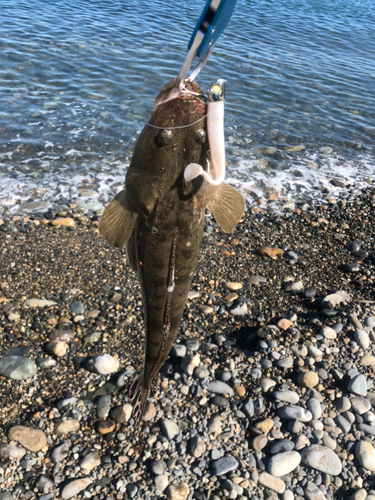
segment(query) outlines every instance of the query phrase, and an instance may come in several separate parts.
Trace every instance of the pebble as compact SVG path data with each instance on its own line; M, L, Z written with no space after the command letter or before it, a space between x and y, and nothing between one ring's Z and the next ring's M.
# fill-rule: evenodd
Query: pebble
M108 417L111 406L112 399L110 395L103 395L98 398L96 414L99 419L105 419Z
M119 368L119 360L115 358L109 354L102 354L104 355L97 356L94 360L94 368L99 374L104 375L110 374L116 372Z
M327 500L327 499L320 489L315 485L311 485L305 492L305 499L308 500Z
M200 344L198 340L196 339L190 338L192 339L187 339L185 342L186 349L190 351L197 351L199 348Z
M375 471L375 450L372 444L366 441L358 441L355 448L355 456L361 466L370 471L373 472Z
M74 419L69 419L56 423L54 429L54 433L57 435L67 435L72 432L76 432L80 429L80 424L78 420Z
M277 413L279 417L289 420L298 420L301 422L308 422L312 420L312 416L311 412L301 407L295 406L291 406L285 407L278 408Z
M320 404L318 400L314 398L309 398L306 403L307 408L311 413L314 420L320 419L322 413L322 409Z
M97 428L98 432L103 435L108 434L113 431L116 427L116 422L110 419L106 420L103 420L98 422Z
M28 380L32 378L37 372L37 367L36 363L32 360L26 357L20 356L11 356L6 356L0 359L0 375L2 375L13 380Z
M168 476L161 474L163 475L159 475L155 476L154 482L155 484L156 490L161 493L167 488L169 483Z
M48 343L47 342L45 349L48 354L51 354L57 357L61 357L65 356L69 348L67 342L59 340L54 340Z
M198 458L202 456L205 453L206 449L206 445L202 439L197 436L194 436L191 441L190 448L190 452L193 457Z
M1 445L0 443L0 460L5 460L9 458L18 459L16 460L21 460L27 452L25 448L17 446L11 443L11 444L2 443Z
M284 251L278 248L264 247L259 250L260 255L268 257L275 260L276 259L280 256L284 254Z
M200 366L195 368L193 373L193 377L199 379L204 379L208 377L209 375L209 371L206 367L202 366Z
M370 328L371 329L375 329L375 317L366 317L364 321L364 325Z
M290 473L300 464L301 460L301 455L296 451L286 451L275 455L271 457L268 463L268 472L272 475L278 477L286 475Z
M47 444L47 439L45 433L39 429L23 426L21 425L17 425L10 428L8 435L9 439L17 442L21 445L28 450L33 452L37 452L43 449Z
M219 415L212 415L209 420L208 423L207 429L209 434L213 434L221 430L221 427L223 418Z
M85 311L85 307L83 303L79 301L73 301L70 306L69 308L72 313L76 315L83 315Z
M299 395L295 392L290 390L286 390L284 391L276 391L273 393L274 397L280 401L282 401L287 402L291 404L295 404L299 402Z
M360 329L356 329L354 333L354 337L356 341L364 350L368 349L370 345L370 341L368 333L365 331Z
M242 289L243 287L242 283L238 282L227 282L225 285L226 288L233 291L236 290Z
M164 474L167 470L167 465L165 461L163 460L155 460L150 463L150 469L151 473L156 475L160 475Z
M327 295L322 301L321 305L322 309L329 308L327 309L332 309L341 304L344 300L343 296L342 295L338 293L334 293L334 294Z
M110 415L113 420L118 423L125 423L129 421L131 417L132 411L133 408L131 404L125 404L115 407L110 413Z
M169 440L171 440L180 433L180 429L179 427L174 421L165 419L160 422L160 428L163 435Z
M64 460L67 456L69 452L69 444L66 442L64 442L54 448L50 456L51 462L56 464L59 463Z
M341 413L350 410L351 406L352 406L351 401L348 397L344 396L340 397L335 400L336 411L339 413Z
M219 381L215 380L215 381L210 382L207 387L207 391L212 393L221 395L226 394L227 394L232 397L233 395L234 397L234 390L229 385L224 382Z
M328 326L324 326L321 331L321 333L323 336L325 338L329 340L333 340L337 338L337 334L335 330L332 328Z
M99 456L97 452L90 452L81 460L80 465L81 468L87 470L92 470L100 465L101 461Z
M341 462L339 458L333 450L325 446L319 445L312 445L302 450L301 454L302 458L302 462L306 465L321 472L335 476L339 475L342 471L342 467Z
M74 227L75 225L75 220L69 217L60 217L51 221L51 224L54 226L61 227L59 226L68 227Z
M188 484L184 483L179 483L181 484L174 485L170 485L167 492L167 497L171 500L186 500L190 492L190 490Z
M262 434L255 437L252 441L252 446L254 450L259 451L266 447L268 443L268 439L266 435Z
M35 308L50 307L58 304L54 301L42 299L29 299L25 301L25 306L32 308Z
M351 399L350 398L351 408L359 415L361 415L365 413L371 409L371 404L369 400L363 397L355 397Z
M295 443L293 441L286 439L279 439L281 440L277 440L273 441L269 449L270 453L274 455L288 451L292 451L295 447Z
M366 354L360 358L359 363L362 366L374 366L375 364L375 356L373 356L369 354Z
M176 344L178 345L175 345L171 348L170 355L175 358L184 358L186 355L187 348L185 345L181 344Z
M278 368L287 369L293 367L294 361L295 360L291 357L285 357L287 358L283 358L276 361L276 363L275 363Z
M242 303L238 304L234 304L229 310L229 313L234 316L244 316L248 313L248 309L246 301Z
M91 478L81 478L79 479L75 479L71 481L67 484L62 487L60 495L63 500L69 499L86 489L93 482Z
M156 413L156 408L153 402L147 401L143 417L143 421L147 422L151 420L155 417Z
M359 374L355 376L349 381L347 388L350 392L360 396L366 396L367 392L367 383L366 378L361 374Z
M282 494L285 490L285 482L280 479L271 475L271 474L264 472L262 472L259 477L259 483L265 487L280 494Z
M261 379L261 383L262 389L264 393L268 392L270 389L276 385L276 381L270 378L266 377L265 377ZM298 400L297 401L298 403Z
M182 369L185 374L191 376L193 373L195 368L199 366L200 362L200 357L199 353L198 353L193 356L191 355L186 356L183 360L181 364Z
M225 474L233 470L237 469L238 465L239 465L237 460L234 457L230 456L226 456L224 457L219 459L212 462L212 469L213 475L218 476Z
M278 328L279 328L284 331L288 330L289 328L293 327L293 322L285 318L282 318L284 319L279 320L277 324Z
M314 387L319 384L319 377L317 373L315 372L310 371L306 372L303 372L298 375L297 381L300 386L303 387L309 388Z

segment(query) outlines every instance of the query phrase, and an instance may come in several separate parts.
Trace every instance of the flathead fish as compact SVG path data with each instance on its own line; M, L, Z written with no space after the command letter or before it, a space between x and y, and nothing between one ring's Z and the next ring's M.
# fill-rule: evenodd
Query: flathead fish
M155 101L155 106L150 118L137 140L131 162L126 175L125 188L107 206L100 220L99 229L108 242L116 247L126 246L126 253L130 265L137 273L141 284L145 322L145 355L143 371L134 381L130 388L129 393L133 406L133 417L138 424L141 420L151 383L167 357L177 334L197 262L203 234L206 207L210 210L218 224L224 232L231 232L242 216L245 206L244 197L233 187L224 183L218 185L208 182L203 175L184 175L187 165L195 165L207 172L207 158L209 146L207 138L207 101L196 82L186 80L184 91L176 96L173 92L174 80L164 87Z

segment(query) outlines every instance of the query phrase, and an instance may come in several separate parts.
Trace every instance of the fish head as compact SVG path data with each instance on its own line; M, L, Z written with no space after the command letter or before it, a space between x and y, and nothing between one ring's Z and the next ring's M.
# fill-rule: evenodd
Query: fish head
M207 100L197 83L186 79L184 88L176 94L174 80L164 86L155 101L155 105L149 121L144 128L136 144L126 179L126 189L132 202L145 212L150 214L158 199L162 198L168 191L184 182L183 173L185 168L189 163L202 161L202 157L206 154L207 145L206 136L206 122Z

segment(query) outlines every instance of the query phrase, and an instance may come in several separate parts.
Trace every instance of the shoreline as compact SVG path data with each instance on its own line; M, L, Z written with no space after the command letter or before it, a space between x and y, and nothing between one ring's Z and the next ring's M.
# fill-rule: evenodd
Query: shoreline
M130 420L127 393L134 371L141 367L144 331L140 289L135 276L127 264L124 250L111 249L97 233L98 215L50 213L51 218L0 216L5 223L0 226L0 359L5 354L37 360L38 369L31 379L19 381L0 375L1 394L0 467L5 473L0 481L0 492L19 491L17 498L50 498L61 495L66 498L80 485L85 498L173 498L251 498L314 499L349 498L370 500L375 491L370 462L363 464L356 450L359 442L374 445L372 428L374 399L375 325L368 319L375 318L375 260L374 237L375 189L371 186L354 197L338 200L330 205L288 210L279 215L251 207L231 235L224 235L209 217L198 265L177 341L178 346L152 385L147 413L150 419L137 434ZM42 430L47 440L38 451L23 453L22 446L9 438L16 425ZM314 467L302 451L314 445L323 446L326 454L335 453L336 469L325 472ZM292 471L280 476L267 476L276 457L289 452L300 463ZM120 367L108 375L95 373L92 360L107 352ZM366 398L352 391L351 381L359 374L367 378ZM339 304L325 308L323 299L339 289L345 292ZM285 417L283 407L302 407L306 419ZM51 454L61 442L67 443L67 454L54 463ZM316 385L301 381L306 373L319 377ZM212 382L224 383L231 387L222 386L218 393L212 392ZM58 217L64 219L68 227L54 226ZM356 410L357 397L366 408L362 413ZM32 303L31 299L48 300L56 304ZM259 252L266 247L272 248L271 257ZM69 481L80 479L81 483L69 487ZM335 332L322 333L327 326ZM68 422L62 430L58 427L61 422Z

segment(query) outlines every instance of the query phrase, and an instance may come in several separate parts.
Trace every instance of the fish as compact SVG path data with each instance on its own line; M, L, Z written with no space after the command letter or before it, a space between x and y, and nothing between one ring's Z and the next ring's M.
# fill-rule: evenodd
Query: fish
M114 247L125 247L128 263L137 274L141 285L145 328L145 346L143 370L134 380L129 390L130 400L133 406L132 415L137 426L141 421L152 381L168 356L177 335L197 263L203 235L206 207L210 210L217 223L224 232L231 232L242 217L245 207L244 198L234 187L223 182L218 185L211 182L207 173L209 152L207 100L197 83L186 79L183 90L176 95L174 80L166 84L156 98L151 116L137 140L125 180L125 188L115 196L106 207L99 222L99 232ZM198 165L207 175L184 174L188 165Z

